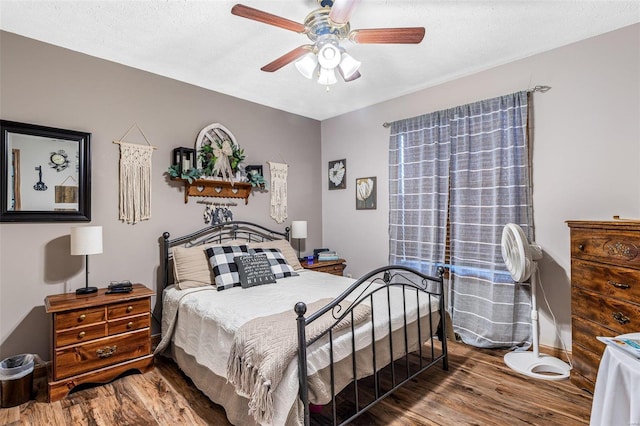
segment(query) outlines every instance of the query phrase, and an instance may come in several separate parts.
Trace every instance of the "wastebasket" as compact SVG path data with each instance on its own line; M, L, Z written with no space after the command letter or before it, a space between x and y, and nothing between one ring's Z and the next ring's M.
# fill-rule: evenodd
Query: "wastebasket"
M22 354L11 357L5 359L0 362L0 371L1 393L0 391L1 408L7 408L19 405L30 400L32 395L33 384L34 354Z

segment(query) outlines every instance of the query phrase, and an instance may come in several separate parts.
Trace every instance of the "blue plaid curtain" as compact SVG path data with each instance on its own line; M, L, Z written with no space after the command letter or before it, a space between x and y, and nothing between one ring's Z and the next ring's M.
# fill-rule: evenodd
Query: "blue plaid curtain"
M528 343L531 339L530 314L531 309L529 284L515 284L503 265L500 244L502 229L506 223L518 223L531 238L533 234L532 202L530 184L529 150L527 136L528 93L524 91L393 123L391 128L390 149L390 262L409 265L430 273L436 265L445 264L450 268L450 284L449 303L454 329L466 343L481 347L509 347ZM451 258L445 259L447 222L450 228L449 245Z

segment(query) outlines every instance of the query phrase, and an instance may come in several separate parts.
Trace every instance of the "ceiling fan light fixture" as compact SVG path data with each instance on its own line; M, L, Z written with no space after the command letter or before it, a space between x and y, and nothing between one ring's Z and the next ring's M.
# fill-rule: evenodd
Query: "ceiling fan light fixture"
M336 78L334 69L332 67L331 69L323 67L320 67L319 77L318 78L317 82L320 84L328 86L337 83L337 78Z
M339 65L340 70L345 79L347 79L357 72L361 64L361 62L353 58L352 56L345 52L343 52L341 61Z
M332 70L338 66L341 60L341 56L339 48L335 44L331 43L324 43L319 49L317 55L319 64L324 68Z
M299 72L306 78L311 79L314 75L314 73L317 67L318 62L315 54L308 52L300 59L294 63Z

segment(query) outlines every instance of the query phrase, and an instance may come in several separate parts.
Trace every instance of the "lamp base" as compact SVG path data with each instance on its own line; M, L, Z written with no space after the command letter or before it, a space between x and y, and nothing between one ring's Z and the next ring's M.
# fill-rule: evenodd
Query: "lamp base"
M80 295L96 293L98 291L97 287L83 287L85 288L80 288L76 290L76 295Z
M507 353L504 357L504 361L506 365L515 371L530 377L545 380L561 380L570 378L570 366L563 361L550 355L540 354L536 357L534 353L530 351L518 352L514 351Z

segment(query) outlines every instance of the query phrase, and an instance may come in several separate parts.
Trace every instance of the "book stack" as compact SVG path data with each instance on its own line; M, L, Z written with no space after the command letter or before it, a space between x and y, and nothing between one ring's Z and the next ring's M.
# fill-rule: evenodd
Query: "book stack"
M339 256L337 255L336 251L324 251L318 253L318 260L319 262L323 261L327 261L338 260Z

